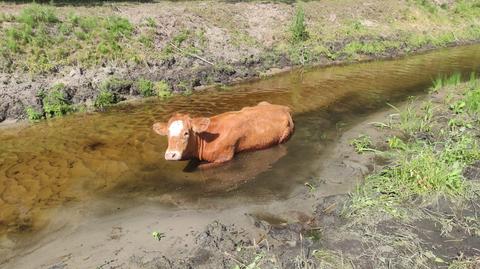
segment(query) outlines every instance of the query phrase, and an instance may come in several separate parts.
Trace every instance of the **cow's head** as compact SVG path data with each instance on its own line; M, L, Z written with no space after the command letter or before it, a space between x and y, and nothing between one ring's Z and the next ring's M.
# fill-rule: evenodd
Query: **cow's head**
M158 134L164 136L168 136L168 147L165 154L165 160L181 160L187 158L188 153L195 149L196 145L195 134L206 131L210 123L210 119L205 117L191 118L187 115L180 114L176 114L166 123L153 123L153 130Z

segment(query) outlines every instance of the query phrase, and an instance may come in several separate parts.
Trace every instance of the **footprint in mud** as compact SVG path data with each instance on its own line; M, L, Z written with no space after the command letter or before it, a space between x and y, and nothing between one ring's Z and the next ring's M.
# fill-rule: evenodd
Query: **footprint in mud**
M109 240L117 240L121 238L124 234L123 232L123 228L118 226L113 226L109 236Z
M367 166L357 162L348 160L343 160L343 162L342 162L347 168L351 168L352 169L354 173L359 172L360 172L362 176L367 174L370 170Z

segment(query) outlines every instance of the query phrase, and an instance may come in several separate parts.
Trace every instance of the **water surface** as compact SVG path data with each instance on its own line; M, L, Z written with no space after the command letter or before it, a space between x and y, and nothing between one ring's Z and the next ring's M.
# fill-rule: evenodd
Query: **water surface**
M288 197L296 187L315 176L318 171L318 159L329 157L322 155L329 144L341 133L342 127L377 109L385 107L386 102L394 102L426 90L434 77L458 71L465 73L480 69L480 45L447 49L391 61L377 61L351 65L299 70L257 81L233 86L226 90L216 89L197 92L189 96L177 96L165 101L153 99L139 104L125 104L104 113L80 114L15 128L0 129L0 234L20 232L33 229L47 223L49 210L73 203L85 203L97 199L112 199L120 204L153 199L161 204L172 206L191 207L201 207L203 200L209 197L237 197L243 201L261 202ZM203 172L189 170L186 162L166 162L163 157L167 139L153 133L150 126L157 121L166 121L173 112L180 112L208 116L256 104L261 101L287 105L293 109L296 128L295 134L287 144L263 151L238 155L234 161L220 168ZM327 181L318 186L327 192L349 182L335 182Z

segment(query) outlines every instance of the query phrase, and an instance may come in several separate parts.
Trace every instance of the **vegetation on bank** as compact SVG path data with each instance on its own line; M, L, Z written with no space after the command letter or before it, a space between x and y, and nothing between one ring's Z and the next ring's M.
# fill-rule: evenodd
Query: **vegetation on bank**
M348 215L361 215L382 211L400 217L407 217L402 210L405 203L416 201L423 199L428 202L432 197L445 196L454 199L470 199L479 195L480 186L477 182L465 179L463 172L465 168L480 159L479 123L480 107L480 82L473 73L467 83L461 83L461 75L457 73L449 77L436 79L432 88L432 95L445 95L442 99L442 103L436 104L429 100L418 105L419 101L411 101L405 109L397 109L398 113L392 116L389 122L381 125L382 127L401 131L402 137L392 136L386 142L390 150L382 151L374 149L372 143L361 143L367 139L363 137L352 142L359 153L371 150L391 160L391 164L367 177L364 184L353 194L351 204L348 209Z
M415 234L419 230L415 226L427 221L440 229L440 237L451 237L455 240L464 240L456 237L480 237L480 224L475 208L479 206L480 190L480 179L478 174L470 172L480 166L480 80L473 73L467 82L463 82L459 72L450 76L435 79L428 99L424 101L412 100L402 109L394 108L397 112L389 117L388 122L375 124L392 135L383 142L375 143L365 135L353 140L352 145L359 154L374 154L379 158L387 160L387 164L366 177L364 182L352 193L343 210L343 215L347 220L351 229L357 229L364 237L365 243L373 246L386 244L398 248L398 252L406 255L403 263L417 266L444 266L450 268L475 268L479 262L476 258L465 257L459 252L457 258L447 261L428 249ZM376 227L393 219L396 227L401 227L398 232L381 233ZM407 256L417 258L408 260ZM442 208L438 212L435 207Z
M211 63L204 54L204 49L210 41L202 28L197 30L180 29L159 46L158 33L160 26L154 18L148 17L136 23L131 22L129 18L111 14L77 14L74 9L59 12L55 6L32 4L27 6L16 15L0 13L0 69L6 72L54 73L67 66L81 66L85 68L113 63L130 67L139 66L146 66L150 63L170 61L173 55L177 54L202 60L206 63ZM237 42L242 47L256 47L264 51L262 57L269 65L274 65L282 56L286 56L294 64L307 64L317 62L321 59L355 59L363 55L372 56L395 52L403 53L426 47L440 47L459 42L480 40L480 5L477 1L465 0L440 5L433 1L427 0L421 1L413 0L407 2L401 14L378 14L378 21L357 19L351 16L333 14L326 20L322 16L318 17L315 12L322 8L321 3L315 2L297 3L289 25L284 29L271 29L271 31L283 31L276 42L266 48L247 33L234 32L232 42ZM222 20L218 22L229 32L236 30L229 27L230 23Z
M421 49L442 47L448 45L480 40L480 6L477 1L465 0L439 4L434 0L376 2L374 10L359 4L353 12L348 4L337 9L335 1L292 2L288 4L276 3L286 18L264 29L257 29L242 17L234 16L239 6L229 3L199 5L195 1L174 3L186 8L180 16L192 16L206 22L200 25L183 24L165 32L165 20L160 17L146 16L139 18L130 17L129 12L118 12L113 8L100 7L94 9L90 7L75 8L64 6L29 4L16 12L0 13L0 70L5 73L29 74L33 77L40 75L46 77L67 74L72 70L98 70L103 67L114 66L127 70L135 70L129 78L128 88L132 95L168 97L173 90L188 93L196 86L224 83L237 76L248 77L262 74L271 68L292 65L328 64L334 61L351 61L371 57L393 56L412 52ZM126 95L122 92L107 89L102 85L93 84L97 92L92 102L98 110L122 100ZM156 73L153 77L155 81L146 81L152 66L186 71L173 77ZM25 110L31 120L46 116L45 112L33 109L34 104L26 104ZM259 35L256 31L272 33L272 40L265 39L265 35ZM66 114L68 112L46 113L55 116ZM322 10L321 16L316 12ZM222 46L222 52L217 51Z

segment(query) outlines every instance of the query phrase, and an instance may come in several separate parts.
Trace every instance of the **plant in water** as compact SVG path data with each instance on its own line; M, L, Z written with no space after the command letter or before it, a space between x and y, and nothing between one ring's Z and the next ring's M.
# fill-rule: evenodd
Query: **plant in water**
M305 19L305 15L304 11L302 7L298 7L294 16L291 28L291 37L292 43L297 43L308 40L308 33L306 29Z

